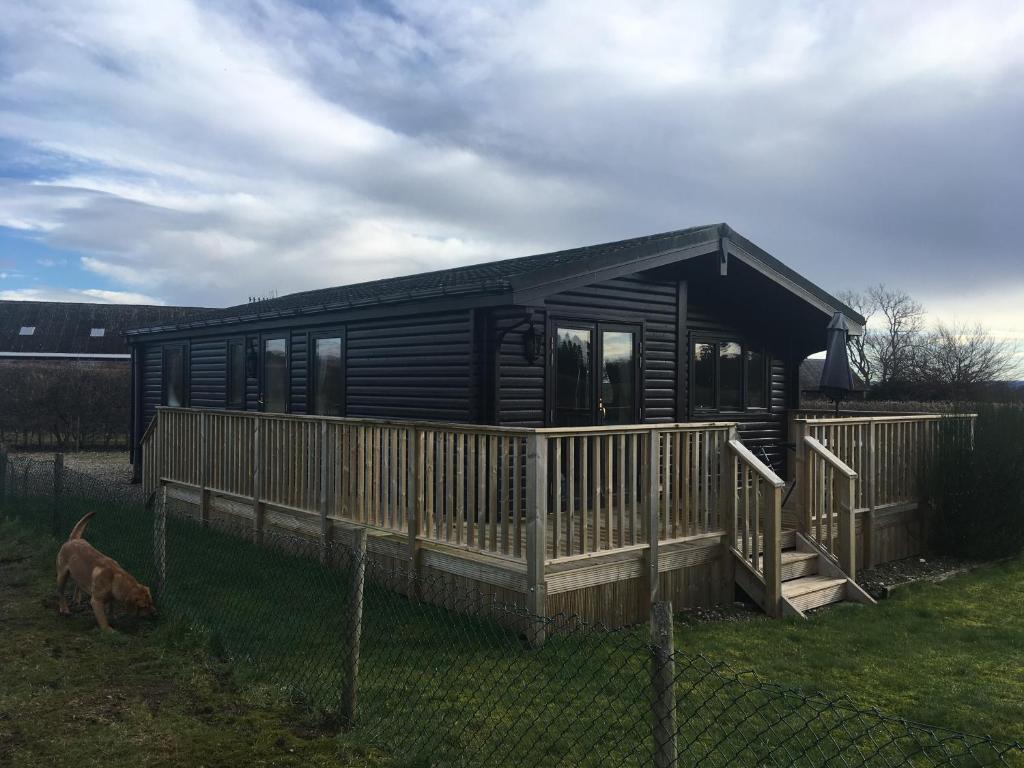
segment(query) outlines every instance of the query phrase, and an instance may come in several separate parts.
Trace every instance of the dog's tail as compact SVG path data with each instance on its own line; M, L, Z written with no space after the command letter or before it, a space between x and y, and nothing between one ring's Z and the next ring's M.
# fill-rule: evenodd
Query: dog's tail
M82 517L76 524L69 535L68 539L69 541L82 538L82 535L90 519L94 516L95 512L89 512Z

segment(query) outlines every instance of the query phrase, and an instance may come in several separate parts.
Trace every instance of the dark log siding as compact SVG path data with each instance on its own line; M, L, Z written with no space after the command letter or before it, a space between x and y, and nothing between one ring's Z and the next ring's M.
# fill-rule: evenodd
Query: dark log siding
M544 334L544 312L531 313L523 308L503 308L493 313L494 336L497 340L496 350L498 373L496 420L498 424L505 426L536 427L544 426L545 390L545 371L543 354L532 363L526 362L524 350L524 334L529 326L531 317L537 333Z
M162 345L147 345L143 350L141 355L142 375L142 417L143 423L138 432L140 437L156 413L157 407L161 404L162 392Z
M465 310L390 321L377 321L347 325L347 415L361 417L387 417L466 422L475 420L471 402L471 387L473 334L471 324L472 315Z
M226 400L226 342L222 340L203 340L190 343L189 368L189 402L192 407L224 408Z
M309 384L308 380L309 364L308 335L306 331L293 331L290 336L289 344L290 364L290 413L304 414L308 412L308 396Z
M689 381L689 357L693 342L702 332L729 335L738 339L767 345L771 361L769 402L770 408L767 414L762 413L754 414L732 413L722 414L720 419L740 422L738 428L742 440L758 458L768 461L780 476L785 476L786 452L785 444L787 424L786 417L786 398L788 371L784 360L777 356L770 343L758 337L758 330L750 321L736 320L725 316L721 309L701 302L701 296L691 291L688 298L687 322L689 341L685 346L686 356L685 375Z

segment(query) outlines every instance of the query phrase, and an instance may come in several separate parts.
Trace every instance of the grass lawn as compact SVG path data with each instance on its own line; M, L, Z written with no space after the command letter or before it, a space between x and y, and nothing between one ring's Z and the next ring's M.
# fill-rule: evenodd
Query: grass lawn
M303 712L283 701L268 686L238 686L224 666L211 661L206 649L150 623L121 623L121 633L110 637L100 633L86 605L64 620L56 615L52 570L56 548L48 539L0 521L0 764L12 768L75 766L206 766L388 766L376 751L364 748L348 736L321 735Z
M846 694L855 702L919 721L1011 741L1024 740L1024 558L985 567L938 584L920 584L897 590L895 596L872 607L844 603L821 611L809 621L771 621L759 619L748 622L682 626L677 633L677 648L688 653L697 652L757 671L763 677L807 690L820 690L834 696Z

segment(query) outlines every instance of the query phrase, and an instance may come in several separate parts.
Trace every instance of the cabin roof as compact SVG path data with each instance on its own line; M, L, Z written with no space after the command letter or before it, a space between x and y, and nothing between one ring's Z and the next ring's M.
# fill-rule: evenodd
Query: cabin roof
M808 358L802 362L799 369L800 387L801 392L816 392L820 390L820 381L825 362L824 358ZM863 379L855 372L851 372L853 381L853 392L861 392L867 389Z
M161 323L175 323L205 310L199 308L141 305L1 300L0 305L0 357L66 357L108 359L127 358L131 353L124 334L130 328Z
M175 330L323 311L352 309L376 305L423 301L460 296L479 296L483 305L484 297L506 294L510 303L519 303L528 294L532 298L565 289L570 284L603 279L612 269L638 271L722 249L732 256L745 261L827 312L840 311L856 324L864 325L864 317L782 263L723 223L694 227L619 241L429 272L296 293L205 312L178 321L132 331L129 335Z

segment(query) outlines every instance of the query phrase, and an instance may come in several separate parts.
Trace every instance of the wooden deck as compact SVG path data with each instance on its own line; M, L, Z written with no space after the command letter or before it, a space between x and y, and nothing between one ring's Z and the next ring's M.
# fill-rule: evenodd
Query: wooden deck
M357 527L368 529L370 555L395 566L458 579L539 614L577 613L590 620L619 625L645 620L652 599L670 599L680 608L729 601L738 582L773 616L785 612L783 553L798 545L792 532L800 532L824 559L852 577L858 567L917 544L907 530L898 545L878 537L898 538L899 524L880 524L890 518L916 519L911 467L934 437L938 417L909 417L911 421L793 420L793 429L801 443L796 462L797 489L783 510L784 482L744 447L732 423L698 423L569 429L530 429L163 408L144 437L144 481L148 492L164 488L169 498L184 502L203 522L221 518L250 528L257 541L269 530L327 542L346 538ZM875 468L859 486L858 466Z

